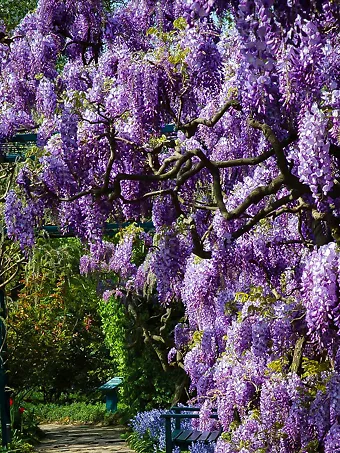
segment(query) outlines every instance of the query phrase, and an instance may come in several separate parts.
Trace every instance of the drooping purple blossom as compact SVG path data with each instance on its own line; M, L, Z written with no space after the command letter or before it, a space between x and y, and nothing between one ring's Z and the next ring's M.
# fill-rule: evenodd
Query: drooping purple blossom
M337 451L339 443L338 397L339 339L339 260L336 242L339 219L338 173L340 60L338 34L339 5L333 1L303 1L275 2L271 0L214 1L133 1L106 16L99 0L89 2L40 0L36 12L23 19L10 46L0 43L0 140L7 139L21 129L38 128L39 144L45 145L40 172L22 171L18 180L25 197L8 193L5 214L9 236L21 240L24 250L34 244L33 228L45 209L52 209L60 225L88 242L90 254L81 258L81 272L114 271L130 289L140 293L154 280L159 301L169 304L182 298L186 308L187 324L175 327L176 350L187 351L183 363L202 406L200 424L204 425L214 400L224 430L230 430L230 440L221 437L216 446L217 453L253 452L266 448L269 453L291 453L305 450L309 442L319 441L326 453ZM124 221L151 219L157 231L153 242L148 241L144 263L133 263L134 238L127 235L116 245L103 242L103 224L109 219ZM302 349L302 367L306 358L330 367L324 375L301 377L289 372L298 337L307 337ZM331 225L324 235L328 243L315 249L315 222L320 217ZM249 118L269 127L279 141L295 136L289 146L273 146L269 134L252 127ZM218 201L213 190L214 167L198 168L206 158L218 166L222 195ZM211 127L203 120L213 118L230 98L240 103L240 109L230 109ZM272 153L258 165L222 164L228 160L257 158L264 153ZM283 159L290 173L275 192L260 196L282 174ZM187 181L163 180L164 174L175 173L177 164L188 153L192 154L176 175ZM178 130L165 143L160 126L175 122ZM154 435L163 438L157 418L145 416ZM232 13L232 28L218 21L220 12ZM187 131L184 126L197 117L202 124ZM242 228L259 217L251 229L240 235ZM285 197L289 199L281 208L269 209ZM104 296L119 296L114 286ZM321 382L325 392L317 393L316 381Z

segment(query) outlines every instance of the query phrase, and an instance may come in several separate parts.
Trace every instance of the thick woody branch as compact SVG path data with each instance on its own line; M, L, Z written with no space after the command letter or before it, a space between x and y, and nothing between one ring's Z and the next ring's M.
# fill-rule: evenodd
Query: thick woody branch
M248 121L248 125L251 127L262 131L264 135L271 145L274 151L276 158L278 166L281 172L287 180L291 175L291 173L288 162L283 151L283 147L273 131L267 124L259 122L255 120L250 118Z
M226 218L227 220L231 220L240 217L251 205L259 203L262 199L269 195L275 194L281 187L284 183L284 179L283 175L280 175L275 178L266 186L262 186L258 187L252 191L240 205L228 214ZM279 205L282 206L282 204Z
M264 135L271 145L275 154L278 167L281 173L285 179L285 183L289 189L293 189L300 190L302 194L309 192L309 188L305 184L301 183L297 177L291 173L291 169L287 159L284 153L284 147L288 145L293 142L296 138L296 134L291 134L287 139L280 142L277 138L274 132L267 124L259 122L253 119L249 118L248 121L248 125L251 127L262 131Z
M90 195L93 193L93 189L87 189L67 198L62 198L64 197L59 198L59 201L64 202L71 202L88 195Z
M216 211L218 210L217 206L209 205L205 204L201 204L198 202L197 202L193 204L194 207L198 209L210 211Z
M160 335L161 335L166 332L166 330L170 324L172 312L173 311L171 307L169 307L166 309L166 313L161 316L161 325L159 329Z
M199 163L194 166L189 170L177 177L176 182L176 188L178 188L183 185L186 181L196 174L206 166L204 164L201 160Z
M204 250L202 240L197 230L196 225L193 219L191 218L190 218L188 224L189 222L189 227L194 246L193 249L193 253L201 258L206 259L210 259L212 255L210 250L208 251Z
M305 336L300 336L297 341L295 345L293 357L290 369L290 371L294 373L298 373L299 370L301 365L305 340Z
M140 199L166 194L171 194L177 214L182 215L181 205L177 193L182 185L193 176L205 168L211 174L213 194L217 206L207 207L209 209L219 209L223 217L227 220L246 217L246 212L251 205L256 205L266 197L276 194L282 186L286 186L292 193L267 205L264 209L262 209L241 228L234 232L233 237L236 238L247 232L262 219L269 216L278 216L286 210L293 209L285 206L290 202L296 199L303 194L310 192L309 188L298 180L291 172L292 164L288 162L283 149L295 140L296 136L292 134L286 139L280 142L270 127L253 119L248 119L249 126L262 131L272 148L258 156L222 161L211 161L203 151L198 149L188 151L183 154L176 149L173 154L160 164L156 165L149 158L149 174L119 173L111 181L111 176L115 155L116 140L141 149L139 145L120 137L115 137L111 130L106 134L110 144L111 153L104 177L104 183L100 188L93 187L70 197L66 201L71 201L86 195L91 194L95 196L108 195L111 201L120 198L127 202L135 202L139 200L124 200L121 195L121 181L140 181L151 182L174 181L176 185L174 189L156 190L145 194ZM251 192L238 207L229 212L226 207L222 187L219 169L260 164L274 155L280 172L268 185L258 187ZM239 101L230 100L210 119L198 118L177 127L189 137L194 135L199 125L213 127L231 107L241 111ZM195 248L194 253L207 259L211 254L203 249L202 242L194 225L190 227L191 233ZM149 153L157 156L163 147L159 146ZM199 161L193 164L193 156L198 157ZM334 225L333 229L338 234L338 230ZM196 207L205 208L196 204Z
M213 165L214 165L219 168L227 168L239 166L254 165L256 165L263 162L275 154L273 149L270 150L265 152L258 156L249 158L241 158L225 161L211 161Z
M205 167L208 169L212 176L213 180L213 191L216 201L217 205L220 210L223 217L227 219L228 213L226 207L224 203L222 190L220 178L219 170L209 159L201 150L191 151L200 158Z
M107 134L107 138L109 142L110 148L110 155L105 173L104 180L103 190L104 192L108 189L110 180L110 177L112 169L115 159L115 148L114 129L112 132L111 127Z
M177 162L184 156L176 151L174 154L164 160L162 164L158 170L155 174L160 175L164 173L164 172L170 164L177 161ZM188 157L191 158L191 156Z
M271 203L266 207L261 210L248 222L242 227L235 231L232 236L234 240L240 237L244 234L250 231L258 222L266 217L280 207L285 205L288 203L293 201L298 198L298 193L295 197L291 194L280 199L275 201L276 202Z
M304 210L312 210L312 206L308 204L301 199L300 198L300 202L297 206L291 207L286 206L278 210L274 213L272 215L273 218L275 218L285 213L292 213L296 214L299 213Z
M191 138L196 132L199 125L204 125L208 127L213 127L232 106L235 109L240 111L241 107L240 103L236 100L228 100L224 105L211 119L197 118L183 125L178 125L178 129L183 131L187 138Z

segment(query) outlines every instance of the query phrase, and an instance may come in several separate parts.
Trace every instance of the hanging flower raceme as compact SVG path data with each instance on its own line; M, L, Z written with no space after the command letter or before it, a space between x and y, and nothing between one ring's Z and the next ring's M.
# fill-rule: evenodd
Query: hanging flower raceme
M339 286L339 254L335 243L329 243L313 251L308 257L302 277L302 286L303 302L306 308L306 318L308 327L313 338L322 344L329 346L333 344L338 334L340 325L340 309L338 296Z

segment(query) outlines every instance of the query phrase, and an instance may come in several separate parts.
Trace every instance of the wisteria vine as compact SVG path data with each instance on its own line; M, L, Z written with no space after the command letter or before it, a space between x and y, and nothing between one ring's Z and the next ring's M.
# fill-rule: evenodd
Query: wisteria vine
M99 1L40 0L36 11L28 15L11 34L2 33L0 43L0 142L23 130L36 130L42 156L36 166L22 170L16 190L8 193L5 214L9 234L26 250L34 244L34 231L46 218L59 223L64 231L72 231L88 243L89 253L80 261L83 273L101 269L119 274L120 287L109 288L106 297L154 291L160 303L169 306L182 300L187 314L174 331L175 346L169 353L169 362L180 361L191 379L192 398L201 405L200 428L208 426L210 409L216 406L223 432L214 449L219 453L331 453L340 451L339 259L340 231L340 74L339 3L332 0L224 0L130 1L108 13ZM129 222L153 219L154 236L129 233L114 245L103 240L104 221ZM137 240L144 243L142 262L133 258Z

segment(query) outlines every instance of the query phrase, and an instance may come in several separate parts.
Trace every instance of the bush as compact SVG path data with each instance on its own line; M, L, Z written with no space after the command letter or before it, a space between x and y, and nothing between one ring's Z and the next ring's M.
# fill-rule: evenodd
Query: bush
M100 423L108 425L114 423L117 419L117 415L106 411L106 407L104 403L89 404L82 402L76 402L68 405L48 404L40 404L35 406L34 409L36 420L40 423L50 423L54 422L62 424L75 423L96 424Z
M38 244L18 281L13 282L14 288L8 292L8 369L11 388L16 392L42 390L45 402L58 402L63 393L64 399L72 393L91 393L111 376L112 368L108 350L105 346L98 309L97 280L79 274L79 260L83 250L79 241L70 238L66 239L39 240Z
M18 438L14 438L7 448L3 447L0 447L0 452L13 453L30 453L34 451L34 448L32 444L19 437Z
M157 452L165 450L165 423L161 416L165 411L161 409L153 409L153 410L141 412L131 419L130 425L133 431L131 435L127 439L130 447L139 453Z
M183 369L167 365L167 352L173 345L172 330L182 315L183 307L180 305L172 310L172 314L166 329L162 329L161 320L164 316L164 308L150 300L144 299L137 305L137 300L123 302L112 297L107 301L101 301L99 311L102 321L106 344L113 360L113 366L119 376L123 376L123 384L119 389L121 400L126 406L126 412L128 420L139 412L150 410L156 406L167 406L177 402L175 398L177 388L181 388L186 400L186 395L183 391L187 377ZM155 351L155 344L151 341L146 341L142 332L146 325L151 336L159 337L161 331L164 342L156 342L156 348L164 354L165 368ZM138 311L137 322L131 314L128 308L129 303L136 305Z

